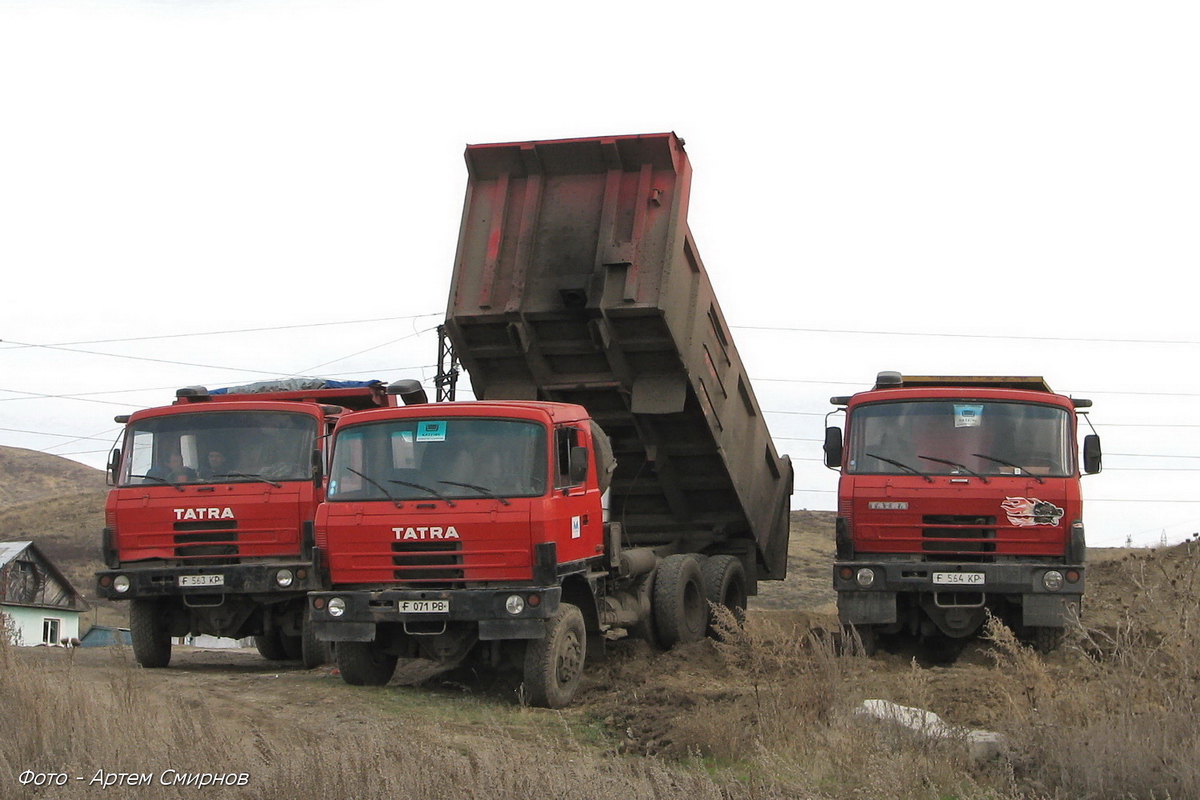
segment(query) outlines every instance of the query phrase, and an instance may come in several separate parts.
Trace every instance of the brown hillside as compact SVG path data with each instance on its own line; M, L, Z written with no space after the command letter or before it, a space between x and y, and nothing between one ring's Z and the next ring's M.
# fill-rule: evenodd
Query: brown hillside
M33 541L95 609L89 620L117 624L124 615L123 607L116 607L116 616L110 619L105 609L114 605L96 599L94 588L94 571L103 567L99 555L100 533L103 526L105 500L107 489L103 473L68 459L18 448L0 447L0 541Z
M99 555L100 532L103 525L105 492L91 491L29 502L0 509L0 541L34 541L38 547L71 582L76 589L92 600L91 585L94 571L103 567Z
M0 447L0 509L31 501L93 491L103 493L106 489L104 472L65 458L20 448Z

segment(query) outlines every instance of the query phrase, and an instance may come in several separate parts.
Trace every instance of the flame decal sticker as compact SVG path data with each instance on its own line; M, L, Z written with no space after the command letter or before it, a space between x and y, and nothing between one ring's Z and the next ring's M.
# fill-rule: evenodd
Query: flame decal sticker
M1029 527L1041 525L1057 526L1065 511L1052 503L1035 498L1021 497L1008 497L1000 504L1012 525L1019 527Z

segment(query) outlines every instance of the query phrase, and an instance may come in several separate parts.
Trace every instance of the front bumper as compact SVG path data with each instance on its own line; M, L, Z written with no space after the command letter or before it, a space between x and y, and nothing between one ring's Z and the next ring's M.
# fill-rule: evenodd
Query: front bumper
M379 624L399 624L408 632L432 633L451 624L477 623L479 640L534 639L545 636L544 621L557 611L561 600L561 586L509 587L476 589L433 590L411 589L363 589L313 592L308 595L314 632L321 641L374 641ZM404 605L419 608L432 601L446 601L446 612L404 611ZM513 614L506 609L508 597L520 595L525 601L521 613ZM329 601L338 597L344 602L344 612L336 617L329 613ZM538 599L536 605L527 601L534 594Z
M302 594L323 588L322 582L312 562L298 560L265 563L218 566L133 566L127 569L110 569L96 572L98 597L114 600L155 597L206 595L275 595L279 596ZM129 581L128 591L118 592L114 587L114 579L124 575ZM293 577L289 586L281 586L277 577L282 570L288 570ZM180 586L180 578L199 579L191 581L200 585Z
M1086 582L1084 566L1035 563L942 563L919 561L874 561L865 559L836 561L833 568L833 585L838 594L839 617L843 624L889 624L897 621L897 596L903 594L920 595L920 602L943 608L985 607L990 597L1005 596L1018 597L1023 610L1023 625L1062 627L1070 616L1072 608L1078 610ZM1061 588L1054 590L1048 589L1042 579L1049 571L1078 576L1076 581L1063 580ZM874 582L864 588L856 579L856 575L864 568L873 571Z

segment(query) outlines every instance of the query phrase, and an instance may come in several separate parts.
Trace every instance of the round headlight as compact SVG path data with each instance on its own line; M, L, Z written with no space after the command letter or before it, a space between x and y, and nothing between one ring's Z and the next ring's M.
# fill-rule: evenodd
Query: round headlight
M859 586L863 588L869 588L875 583L875 574L872 569L864 567L859 569L855 575L855 579Z
M514 594L507 597L505 605L507 612L511 615L518 615L525 609L525 600L519 595Z
M279 587L284 588L291 586L294 581L294 575L291 570L285 569L280 569L275 576L275 581Z
M1061 589L1064 581L1063 574L1056 570L1051 570L1044 573L1042 580L1044 587L1049 591L1057 591Z
M327 610L331 617L340 617L345 613L346 607L345 601L339 597L334 597L329 600Z
M118 575L113 580L112 584L115 591L119 593L125 593L130 589L131 585L130 579L124 575Z

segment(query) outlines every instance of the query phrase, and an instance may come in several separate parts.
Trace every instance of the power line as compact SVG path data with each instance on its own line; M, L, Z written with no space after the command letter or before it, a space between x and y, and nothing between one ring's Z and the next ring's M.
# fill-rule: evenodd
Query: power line
M281 326L187 333L68 342L60 342L47 345L37 345L1 340L0 343L16 345L15 347L1 349L20 349L30 347L59 347L158 340L193 337L268 332L285 330L398 321L428 317L442 316L440 312L415 315L334 322L311 323Z
M37 399L59 399L74 400L120 406L124 408L137 404L131 401L125 402L91 399L98 395L133 394L164 391L174 391L180 387L176 385L171 386L149 387L133 389L120 389L69 394L45 394L20 390L0 388L0 392L24 395L19 397L8 397L0 398L0 402L7 402ZM407 366L385 367L376 369L326 373L324 377L334 378L349 375L360 375L365 372L402 372L408 370L422 370L435 368L437 364L408 365ZM282 373L270 373L276 377Z
M298 377L299 373L262 370L251 368L221 366L146 357L117 354L78 349L54 345L47 345L27 343L9 342L27 347L80 354L179 366L183 366L214 370L222 370L234 372L244 372L265 375L277 376L281 374Z
M808 328L777 326L729 325L732 330L751 330L832 334L868 335L896 337L895 336L941 338L991 339L1004 340L1081 342L1090 343L1106 343L1170 345L1199 345L1200 341L1108 338L1094 338L1017 335L917 332Z
M90 436L73 434L66 434L38 431L10 428L0 428L0 431L2 431L52 437L56 437L70 439L73 441L87 440L94 441L107 441L107 439L101 439L99 434Z

